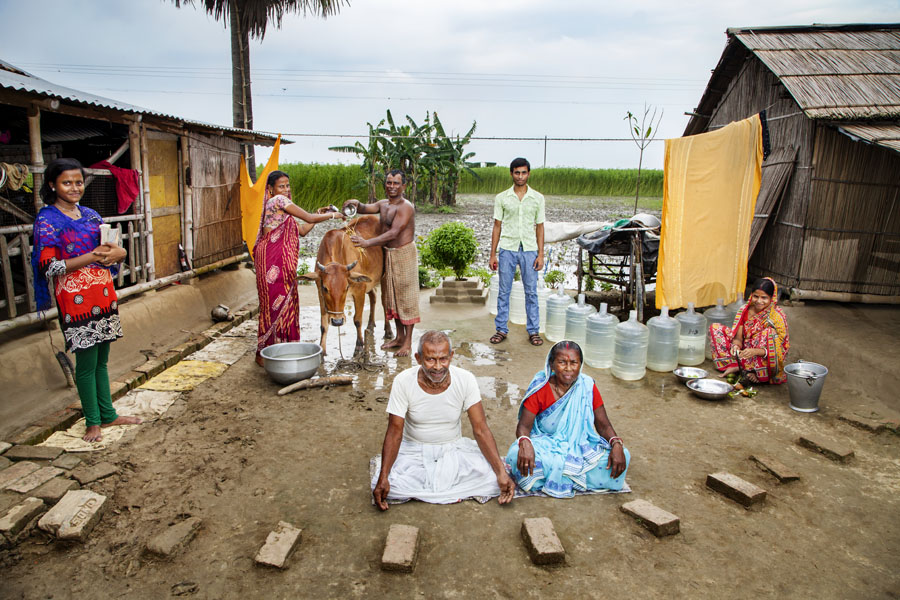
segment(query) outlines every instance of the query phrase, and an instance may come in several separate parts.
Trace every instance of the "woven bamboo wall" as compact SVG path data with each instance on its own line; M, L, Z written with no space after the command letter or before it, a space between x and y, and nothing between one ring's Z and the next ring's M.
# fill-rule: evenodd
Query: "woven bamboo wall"
M731 122L746 118L765 109L769 120L770 143L773 156L778 154L777 150L786 147L798 147L797 163L783 198L779 201L750 260L748 271L752 277L762 274L773 277L781 285L793 285L799 272L802 243L802 228L795 226L802 223L809 194L810 168L814 128L774 75L756 58L748 57L739 73L732 80L727 90L713 112L710 121L710 129L715 129ZM764 161L760 194L774 183L767 174L769 169Z
M815 163L809 209L805 221L803 252L798 287L805 289L892 295L900 294L900 154L851 139L827 124L819 124L816 132Z
M238 142L230 138L189 133L189 141L194 237L193 267L200 267L240 253L243 247L241 232L241 218L239 194L239 175L240 151Z

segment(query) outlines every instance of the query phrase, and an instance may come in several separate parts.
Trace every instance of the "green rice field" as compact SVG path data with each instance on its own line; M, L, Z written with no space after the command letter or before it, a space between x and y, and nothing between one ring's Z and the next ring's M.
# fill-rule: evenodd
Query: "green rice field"
M333 204L339 205L348 198L366 199L366 190L363 171L359 166L349 165L291 163L279 167L290 176L293 198L297 204L310 211L322 206ZM638 170L633 169L535 168L528 183L545 195L566 196L614 197L634 196ZM506 166L474 168L477 177L467 172L462 175L458 194L495 194L511 186L509 171ZM658 198L662 196L663 174L662 170L641 170L641 197Z

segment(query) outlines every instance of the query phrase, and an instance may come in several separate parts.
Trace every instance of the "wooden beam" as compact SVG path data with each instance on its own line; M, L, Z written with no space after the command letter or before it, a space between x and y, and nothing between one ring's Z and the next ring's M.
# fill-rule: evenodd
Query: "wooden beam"
M33 218L29 214L23 211L6 199L7 198L0 197L0 209L4 210L27 223L33 223Z
M31 164L37 167L43 167L44 165L41 136L40 117L40 110L36 105L32 105L28 110L29 141L31 152ZM43 205L39 192L44 180L42 173L33 175L33 189L35 212L39 212Z
M143 264L148 264L148 273L147 277L149 281L155 280L155 262L152 217L152 213L150 191L150 174L149 149L146 126L141 127L140 141L141 145L142 176L143 184L143 194L144 202L142 207L145 218L147 238L145 244L147 255L147 261Z
M17 316L16 305L13 284L11 273L11 261L9 255L7 242L5 236L0 235L0 262L2 262L3 278L3 285L7 302L8 318L12 319Z

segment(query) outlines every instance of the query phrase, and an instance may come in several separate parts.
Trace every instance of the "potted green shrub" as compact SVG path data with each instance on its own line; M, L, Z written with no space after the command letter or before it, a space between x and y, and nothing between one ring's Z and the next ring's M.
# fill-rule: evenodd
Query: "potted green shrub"
M474 261L478 252L478 246L473 230L460 222L448 222L433 230L429 235L427 241L427 246L430 261L438 268L451 268L458 280L463 280L468 268Z

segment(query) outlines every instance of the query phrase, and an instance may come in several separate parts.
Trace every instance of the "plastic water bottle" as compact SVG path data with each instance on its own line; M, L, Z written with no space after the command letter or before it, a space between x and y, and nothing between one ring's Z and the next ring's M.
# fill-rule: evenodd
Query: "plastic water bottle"
M702 364L705 358L705 347L707 335L707 322L705 316L694 311L694 303L690 302L687 311L677 314L676 318L681 325L678 358L679 364L690 366Z
M637 320L637 310L631 310L629 320L618 324L615 331L615 345L611 372L617 378L630 381L642 379L646 372L648 342L649 332L648 328Z
M526 324L525 296L524 287L522 281L514 281L511 288L509 308L509 321L516 324Z
M707 359L712 359L710 327L713 324L721 324L729 327L732 325L734 316L729 317L729 312L724 306L724 299L720 297L717 301L717 305L706 310L704 314L707 320L707 336L705 350L705 355Z
M539 279L537 288L539 311L539 332L543 334L546 330L546 324L547 298L552 294L552 290L546 287L543 281Z
M554 342L562 340L565 336L566 320L566 308L573 303L573 299L564 293L562 284L560 284L556 293L547 298L547 310L546 333L547 339Z
M609 368L612 364L615 341L615 329L619 322L617 317L607 312L607 303L601 303L599 312L587 316L585 328L586 336L584 349L585 362L588 366L599 368Z
M743 307L747 303L744 299L739 297L733 302L724 307L727 312L728 310L729 324L732 323L737 314Z
M590 315L596 312L593 306L585 303L585 294L578 294L577 303L569 305L566 310L566 318L565 339L573 341L583 348L585 344L586 329L585 331L586 320Z
M499 292L499 274L495 274L490 277L489 288L488 303L490 314L495 315L497 314L497 300Z
M663 306L660 315L648 319L647 326L649 333L647 359L647 368L660 372L666 372L674 370L678 365L680 331L681 329L679 321L669 316L667 306Z

